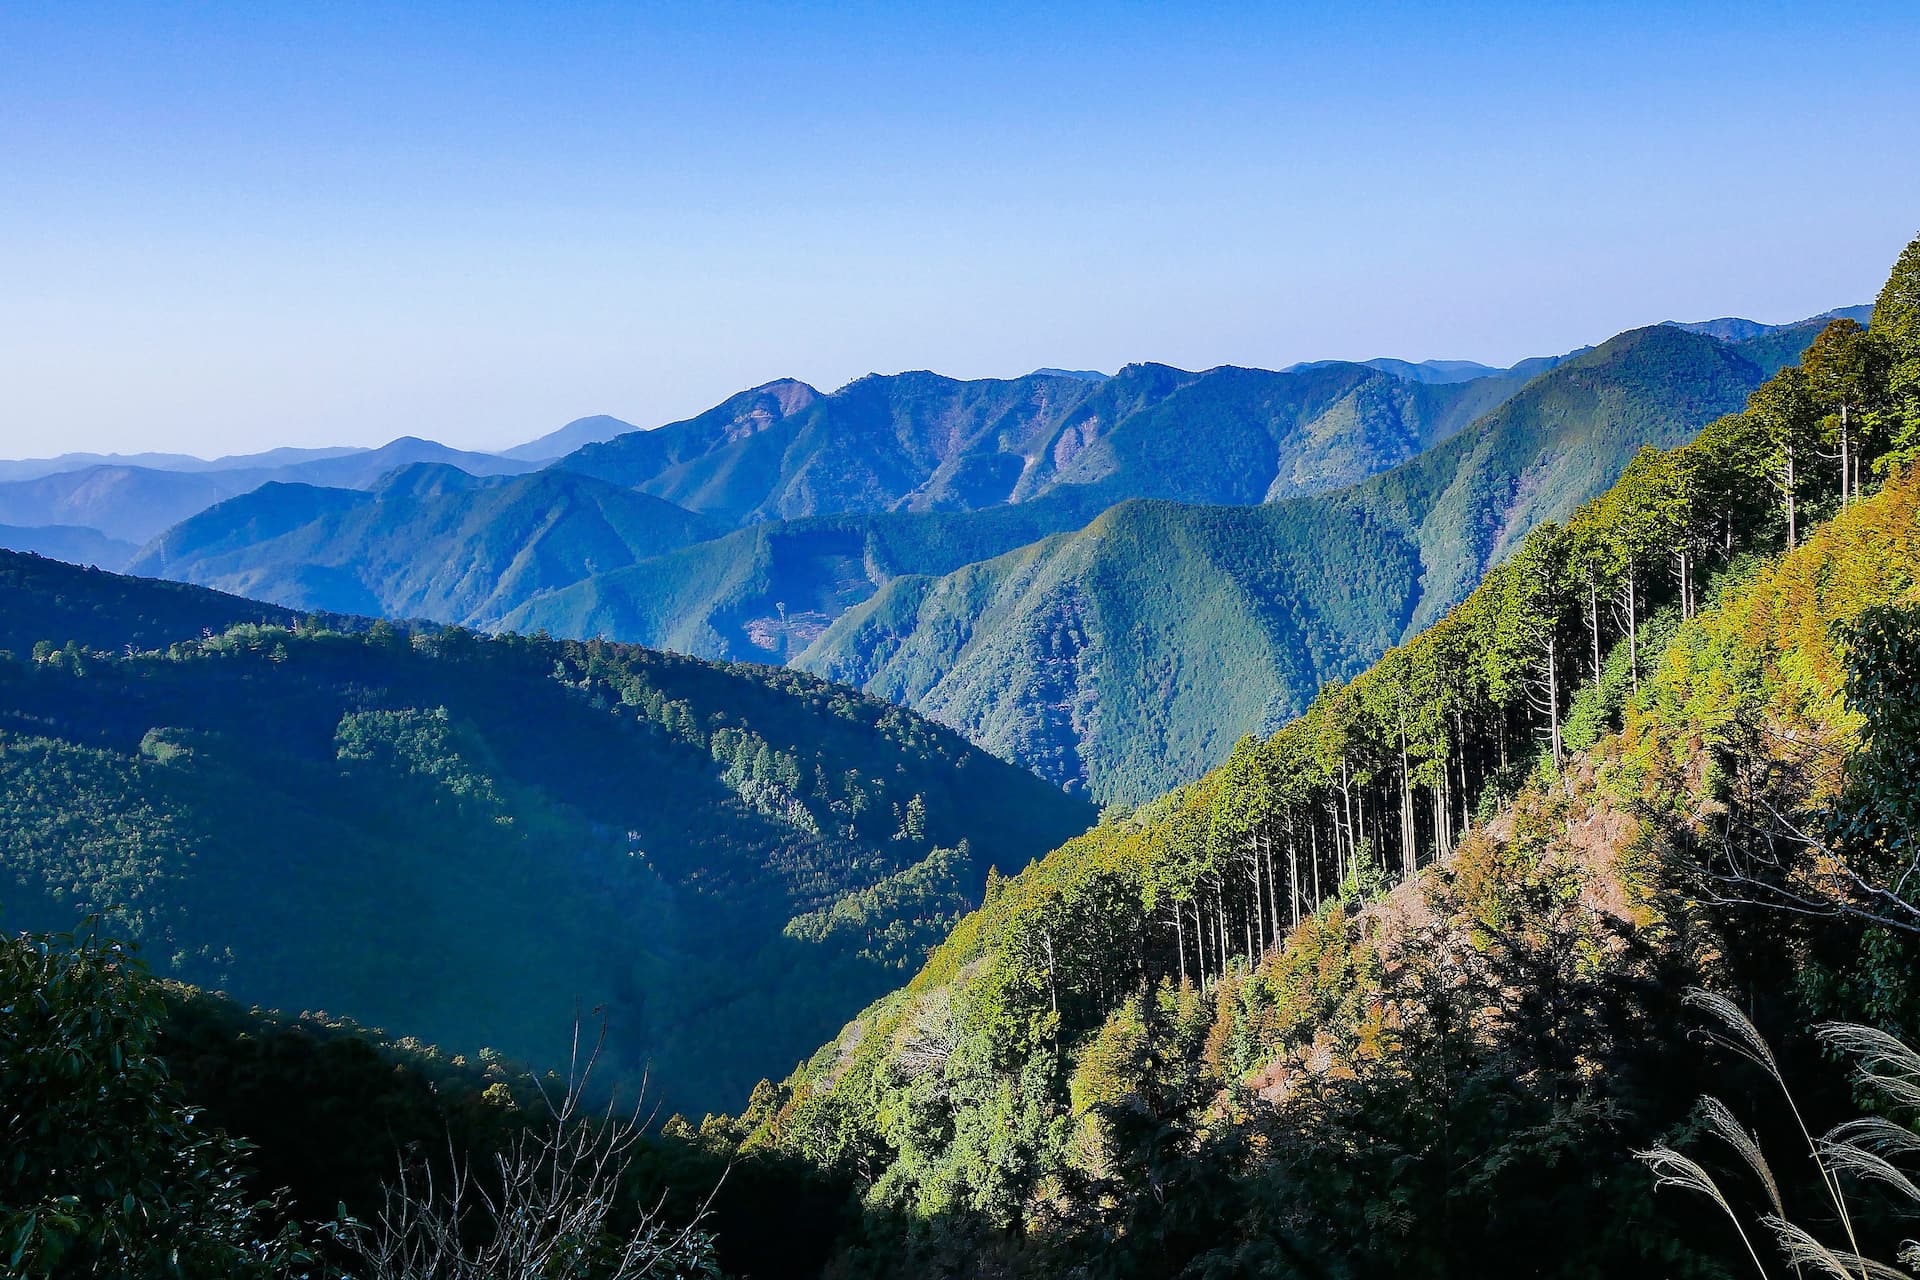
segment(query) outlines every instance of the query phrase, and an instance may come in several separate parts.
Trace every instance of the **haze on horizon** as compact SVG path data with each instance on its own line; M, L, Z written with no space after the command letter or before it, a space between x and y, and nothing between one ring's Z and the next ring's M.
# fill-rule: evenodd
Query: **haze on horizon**
M426 435L463 448L503 448L593 412L654 426L781 375L830 389L866 372L928 367L963 378L1155 360L1190 368L1381 356L1509 361L1572 348L1639 324L1734 314L1776 323L1871 299L1891 255L1920 227L1920 166L1909 161L1920 92L1907 64L1920 41L1920 8L1872 1L1830 11L1772 3L1313 7L948 5L926 12L727 3L652 7L423 6L402 13L272 6L11 6L0 27L0 456L153 449L215 454Z

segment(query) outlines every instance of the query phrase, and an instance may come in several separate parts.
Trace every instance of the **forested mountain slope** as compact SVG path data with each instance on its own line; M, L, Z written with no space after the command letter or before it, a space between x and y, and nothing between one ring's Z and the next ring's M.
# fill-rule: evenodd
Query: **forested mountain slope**
M273 484L218 505L170 530L143 549L128 565L128 572L195 583L292 606L492 627L524 600L544 590L663 554L722 531L709 520L658 498L567 471L543 471L519 477L479 479L451 466L420 464L393 472L370 491Z
M1223 767L1161 799L1110 819L989 893L907 986L871 1007L784 1084L761 1089L736 1134L855 1177L868 1217L840 1271L868 1275L1720 1275L1747 1266L1747 1254L1710 1201L1660 1197L1633 1152L1670 1140L1727 1169L1698 1137L1707 1127L1757 1151L1800 1118L1756 1113L1759 1135L1692 1111L1704 1091L1762 1106L1779 1085L1698 1035L1683 991L1710 983L1782 1045L1780 1057L1748 1049L1747 1065L1791 1074L1815 1132L1856 1107L1806 1024L1841 1016L1914 1035L1920 1016L1909 979L1920 939L1912 768L1920 733L1908 696L1920 625L1920 240L1883 293L1872 336L1845 321L1690 445L1641 454L1621 481L1561 525L1541 525L1454 610L1269 738L1246 738ZM1848 1191L1853 1217L1841 1225L1813 1216L1838 1193L1830 1144L1815 1170L1780 1164L1769 1194L1837 1246L1889 1258L1912 1232L1897 1203Z
M1441 387L1409 382L1359 365L1335 364L1288 373L1225 367L1195 374L1156 365L1133 365L1099 382L1069 375L1033 374L1019 379L963 381L923 372L861 378L829 396L793 382L768 384L692 420L585 448L557 464L641 489L733 523L894 510L970 510L1032 499L1060 485L1099 485L1108 502L1136 495L1205 502L1248 502L1336 486L1381 469L1446 436L1517 389L1520 379L1496 376Z
M799 651L830 618L898 572L942 572L1081 524L1115 501L1136 495L1240 503L1335 487L1417 453L1509 395L1519 381L1496 376L1438 388L1409 383L1354 364L1294 374L1224 368L1193 375L1159 366L1135 366L1099 383L1066 375L968 383L921 373L866 378L828 397L790 381L746 391L696 419L582 448L512 494L384 491L381 506L351 515L282 486L251 493L169 529L130 564L132 569L303 607L421 617L477 626L509 625L667 645L704 656L783 659ZM767 515L796 513L817 518L744 531L730 542L619 572ZM1005 507L1016 502L1034 509L961 524L915 518L908 512ZM545 597L582 583L563 600Z
M653 1065L655 1084L675 1107L736 1106L752 1079L791 1061L922 954L939 929L978 897L989 866L1012 870L1091 820L1085 806L902 710L792 672L724 666L637 649L440 631L407 636L381 623L348 631L189 587L125 578L7 553L0 561L0 850L7 927L62 928L95 911L142 943L162 970L268 1005L342 1013L470 1052L484 1045L544 1064L560 1061L577 1009L605 1008L622 1072Z
M846 515L767 523L531 599L508 617L507 625L522 630L544 629L557 635L619 637L707 656L789 661L799 656L833 620L892 580L907 575L944 574L1089 524L1119 491L1110 478L1092 483L1055 485L1042 496L979 511ZM1190 439L1168 402L1152 414L1137 414L1129 423L1152 421L1164 448ZM1272 486L1257 469L1252 475L1225 475L1208 491L1240 497ZM1165 492L1152 467L1122 469L1147 491ZM1187 469L1219 459L1209 444L1190 444ZM1791 334L1795 354L1811 340L1812 331L1802 326ZM1360 366L1328 364L1315 367L1347 378ZM1141 365L1130 372L1136 381L1147 380L1158 367ZM1091 459L1112 459L1114 447L1088 451ZM1217 371L1230 383L1248 371ZM1700 348L1712 360L1719 348Z
M1456 602L1539 521L1562 516L1607 486L1642 444L1672 445L1740 404L1765 375L1733 347L1670 326L1627 333L1546 373L1468 430L1378 477L1339 493L1239 509L1129 502L1082 529L940 577L898 577L837 621L795 661L798 666L914 707L1051 779L1104 800L1144 798L1171 780L1195 776L1224 757L1235 737L1283 723L1327 681L1346 677Z

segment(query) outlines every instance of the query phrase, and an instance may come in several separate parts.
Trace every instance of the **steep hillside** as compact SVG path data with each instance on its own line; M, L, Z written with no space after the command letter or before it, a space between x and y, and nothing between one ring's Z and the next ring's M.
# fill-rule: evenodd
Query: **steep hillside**
M785 662L800 654L832 621L898 575L943 573L1087 523L1103 506L1097 495L1069 487L1035 500L977 511L846 515L764 523L540 596L508 615L506 626L568 636L640 637L640 641L702 656Z
M212 508L168 531L129 562L128 572L191 582L294 607L432 620L487 627L555 583L568 583L663 554L719 532L709 521L663 500L574 473L550 470L513 478L479 479L451 466L419 464L388 475L373 492L271 484Z
M0 579L0 648L0 887L10 928L60 928L93 911L144 944L161 969L261 1004L341 1013L470 1052L486 1046L545 1064L558 1061L577 1008L605 1008L622 1072L653 1066L655 1083L673 1105L692 1110L738 1104L755 1077L789 1063L916 960L956 912L977 899L990 866L1011 871L1091 820L1087 808L904 711L791 672L711 664L632 648L442 633L317 629L280 611L202 591L8 555ZM861 892L868 923L856 933L816 927L808 919Z
M1633 1151L1714 1131L1765 1146L1792 1123L1756 1112L1759 1138L1692 1111L1699 1093L1777 1100L1777 1083L1695 1036L1687 985L1711 982L1792 1049L1747 1061L1794 1074L1824 1065L1805 1022L1832 1015L1912 1027L1915 937L1912 761L1920 733L1906 695L1920 646L1920 476L1910 466L1920 400L1886 376L1899 354L1861 384L1787 371L1685 448L1644 452L1621 481L1560 526L1541 526L1456 609L1268 739L1248 738L1206 778L1104 823L990 892L908 985L866 1010L788 1081L760 1090L737 1135L856 1177L868 1216L840 1270L867 1275L1715 1275L1748 1261L1711 1203L1659 1198ZM1842 430L1838 396L1882 406L1884 490L1862 497L1831 463L1799 471L1799 504L1827 522L1796 540L1781 454ZM1911 1231L1910 1210L1849 1194L1855 1216L1835 1236L1889 1257ZM1801 1205L1836 1173L1781 1165L1770 1194ZM1815 354L1845 368L1873 340L1836 326ZM1781 396L1797 386L1826 387L1794 408L1801 437L1776 433ZM1839 1080L1807 1091L1811 1116L1853 1105ZM1920 241L1896 303L1920 315Z
M1609 485L1640 446L1675 444L1742 402L1761 372L1724 344L1668 326L1626 334L1545 374L1475 425L1400 467L1339 493L1240 509L1128 503L1082 530L934 579L899 578L833 623L796 661L796 665L910 705L1063 785L1106 799L1138 800L1216 763L1242 733L1271 728L1300 711L1322 683L1350 675L1454 604L1537 523L1562 516Z

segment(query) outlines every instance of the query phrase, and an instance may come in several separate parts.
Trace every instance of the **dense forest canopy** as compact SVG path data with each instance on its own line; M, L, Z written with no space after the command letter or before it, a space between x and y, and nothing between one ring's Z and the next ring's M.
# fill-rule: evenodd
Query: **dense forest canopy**
M577 1007L607 1007L622 1070L653 1068L656 1088L688 1109L738 1106L762 1066L783 1067L918 958L959 911L978 901L989 867L1011 871L1092 820L1090 810L908 712L792 672L714 664L626 647L304 618L171 584L132 580L9 554L0 570L9 653L0 663L0 832L8 852L0 897L9 927L60 928L89 913L145 948L157 969L267 1004L344 1013L470 1052L485 1046L541 1061L558 1052ZM860 891L876 905L863 929L820 932L806 921Z

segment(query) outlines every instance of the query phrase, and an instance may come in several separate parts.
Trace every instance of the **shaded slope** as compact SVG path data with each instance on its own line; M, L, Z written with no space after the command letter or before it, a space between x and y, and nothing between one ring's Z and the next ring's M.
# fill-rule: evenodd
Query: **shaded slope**
M90 910L108 913L165 970L267 1005L328 1010L415 1033L468 1053L485 1045L548 1064L559 1060L576 1007L607 1009L621 1071L638 1071L649 1059L670 1105L694 1109L740 1104L754 1077L789 1063L922 955L928 939L881 957L840 936L786 935L786 923L932 861L940 876L908 876L884 899L875 928L918 928L978 899L989 866L1011 871L1090 820L1086 807L907 712L792 672L715 665L644 650L469 635L222 628L247 616L284 624L287 614L202 591L10 556L0 558L0 618L29 619L0 668L0 883L10 928L65 927ZM173 644L167 652L116 652L141 642ZM63 635L90 648L62 651Z
M0 525L0 548L32 553L74 563L118 571L137 553L138 547L130 543L112 539L96 530L84 527L59 525L27 527Z

